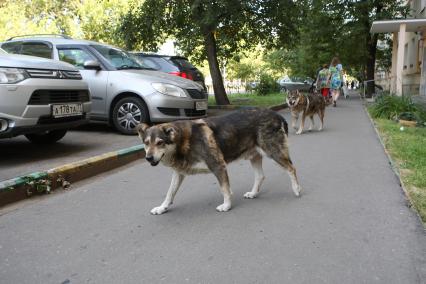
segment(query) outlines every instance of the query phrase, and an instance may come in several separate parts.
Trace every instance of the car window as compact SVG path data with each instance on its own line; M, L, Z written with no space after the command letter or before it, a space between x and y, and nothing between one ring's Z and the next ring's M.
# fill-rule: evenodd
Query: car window
M197 69L196 67L191 64L188 60L180 58L173 58L170 60L177 63L185 69Z
M159 65L161 71L166 72L174 72L179 71L179 69L174 63L170 61L165 58L161 57L146 57L156 62L157 65Z
M152 69L147 66L144 66L143 63L138 61L135 57L124 51L119 49L104 45L92 45L93 48L101 54L104 58L106 60L117 69Z
M21 46L22 42L8 42L1 45L2 49L4 49L7 53L18 54L20 53Z
M160 70L161 68L161 66L155 62L156 61L152 58L146 57L142 57L138 56L138 61L150 68L157 70Z
M96 60L91 54L84 50L77 48L72 48L70 49L58 49L59 59L62 61L69 63L73 65L77 68L80 69L84 69L84 63L89 60Z
M52 49L48 44L40 42L23 42L20 54L41 57L49 59L53 58L52 57Z

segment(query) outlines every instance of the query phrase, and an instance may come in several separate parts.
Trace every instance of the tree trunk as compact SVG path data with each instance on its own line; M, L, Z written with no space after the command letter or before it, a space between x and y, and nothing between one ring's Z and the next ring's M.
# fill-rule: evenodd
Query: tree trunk
M376 54L378 37L376 33L372 36L369 34L367 38L367 44L366 49L367 47L366 68L366 80L368 81L370 80L374 80ZM375 82L371 81L367 83L366 96L371 99L373 93L375 92Z
M366 41L366 45L367 55L365 65L366 63L366 80L374 80L375 66L378 37L378 34L376 33L372 35L370 34L371 20L369 16L371 12L369 6L370 5L366 5L367 10L363 12L365 13L364 17L365 21L364 22L365 32L367 35ZM379 1L374 1L371 3L374 7L370 7L375 9L375 14L377 18L380 18L380 14L383 8L383 4ZM367 83L366 90L366 96L370 98L375 91L375 83L376 82L372 81Z
M213 83L213 87L216 103L219 105L229 105L230 103L225 90L222 76L220 71L219 64L217 58L216 40L215 40L213 32L209 32L204 36L205 46L207 51L207 55L209 66L209 68Z

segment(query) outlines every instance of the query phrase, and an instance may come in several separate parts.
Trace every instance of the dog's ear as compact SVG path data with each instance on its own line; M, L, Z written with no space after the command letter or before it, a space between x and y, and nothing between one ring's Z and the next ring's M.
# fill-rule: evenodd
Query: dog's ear
M172 125L165 125L163 129L164 133L168 136L171 141L175 141L174 140L177 134L177 128Z
M137 132L141 139L142 139L143 136L145 132L149 127L149 125L145 123L141 123L136 126L136 128Z

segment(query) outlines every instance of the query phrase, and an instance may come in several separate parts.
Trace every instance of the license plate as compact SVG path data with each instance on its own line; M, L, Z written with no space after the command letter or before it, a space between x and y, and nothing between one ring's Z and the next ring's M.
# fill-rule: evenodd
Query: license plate
M199 102L195 102L195 106L196 110L207 110L207 101L197 101Z
M62 105L53 105L52 108L52 114L54 118L62 117L75 116L82 115L83 113L83 105L81 104L64 104Z

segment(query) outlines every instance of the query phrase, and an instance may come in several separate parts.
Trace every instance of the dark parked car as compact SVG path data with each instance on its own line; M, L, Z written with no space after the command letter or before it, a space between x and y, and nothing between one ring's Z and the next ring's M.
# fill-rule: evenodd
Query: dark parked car
M152 53L134 52L133 53L144 65L156 70L164 72L181 77L192 80L202 85L205 90L206 88L203 75L195 66L191 64L187 58L180 56L175 56L161 55Z
M314 81L310 78L290 77L285 76L277 81L280 85L282 90L285 91L291 90L308 91L312 91L312 90L314 86Z

